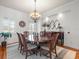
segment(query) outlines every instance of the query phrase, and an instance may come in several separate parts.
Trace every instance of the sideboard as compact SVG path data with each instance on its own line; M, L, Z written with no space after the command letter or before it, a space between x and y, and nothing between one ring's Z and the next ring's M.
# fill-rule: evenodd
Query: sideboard
M50 37L51 33L53 34L56 33L59 33L57 45L59 45L63 46L64 44L64 32L49 32L41 31L40 34L41 32L41 36L45 36L49 35Z

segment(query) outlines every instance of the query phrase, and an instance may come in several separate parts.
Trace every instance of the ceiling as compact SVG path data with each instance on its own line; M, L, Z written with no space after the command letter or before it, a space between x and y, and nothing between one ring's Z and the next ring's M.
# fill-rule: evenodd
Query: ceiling
M28 13L33 11L35 6L34 5L34 0L0 0L0 5L1 5L11 8L16 9L20 11L27 12ZM70 2L74 0L37 0L37 11L41 13L45 12L52 9L62 5Z

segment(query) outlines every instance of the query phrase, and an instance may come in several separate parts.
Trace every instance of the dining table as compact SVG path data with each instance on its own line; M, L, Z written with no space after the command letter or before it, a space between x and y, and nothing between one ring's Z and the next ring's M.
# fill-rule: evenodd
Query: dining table
M36 45L35 51L36 49L37 53L41 52L39 51L42 50L41 46L46 45L48 41L49 42L51 39L47 36L42 37L44 36L40 36L40 33L39 35L35 35L31 34L30 36L29 34L28 40L32 45ZM35 53L35 52L34 51L34 53Z

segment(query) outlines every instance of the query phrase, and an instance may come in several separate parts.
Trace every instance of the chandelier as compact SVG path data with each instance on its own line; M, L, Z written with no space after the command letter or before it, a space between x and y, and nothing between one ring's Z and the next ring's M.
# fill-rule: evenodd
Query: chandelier
M34 0L35 4L35 10L31 13L30 17L31 15L31 19L33 19L35 23L38 19L39 19L41 15L37 12L36 7L36 0Z

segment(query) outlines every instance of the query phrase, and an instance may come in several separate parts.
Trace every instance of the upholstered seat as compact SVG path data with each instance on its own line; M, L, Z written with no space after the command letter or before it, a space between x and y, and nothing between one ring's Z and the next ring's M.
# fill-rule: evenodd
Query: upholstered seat
M49 48L45 46L40 47L45 50L49 50Z
M33 49L37 47L36 45L27 44L28 49Z

